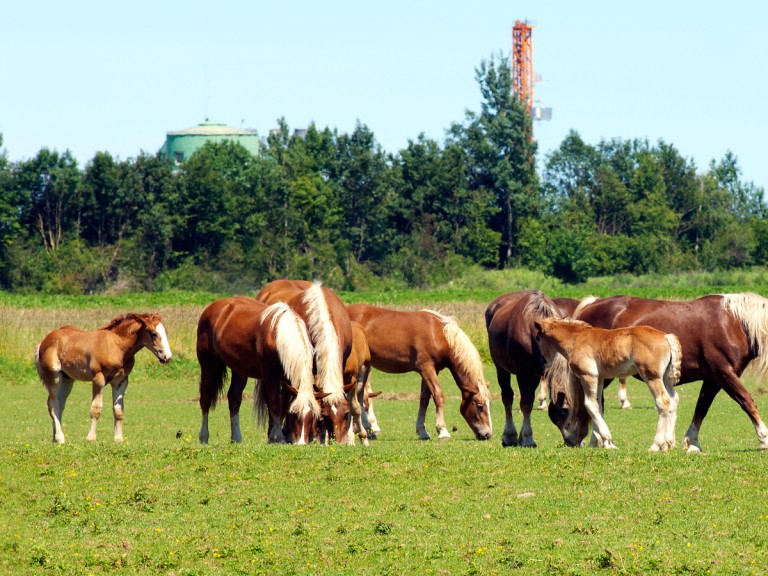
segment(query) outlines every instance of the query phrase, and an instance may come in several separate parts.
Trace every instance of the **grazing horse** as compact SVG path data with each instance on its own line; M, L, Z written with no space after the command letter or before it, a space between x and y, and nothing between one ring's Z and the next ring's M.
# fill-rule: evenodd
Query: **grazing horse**
M248 297L234 297L217 300L205 308L198 321L196 349L200 370L199 390L202 421L199 437L200 443L207 444L209 439L208 416L210 409L215 407L225 384L227 367L231 370L231 381L227 394L230 416L231 442L242 442L239 414L243 393L249 377L258 379L254 399L254 405L260 425L264 423L266 411L269 417L268 441L283 443L287 432L293 443L301 444L309 442L313 419L319 418L320 408L314 393L312 367L312 349L304 322L283 302L270 306ZM287 421L293 424L284 432L281 425ZM289 406L284 400L285 391L292 399Z
M492 426L490 410L490 393L484 377L482 361L475 347L453 318L428 310L410 312L394 310L356 303L347 307L351 319L363 325L371 355L371 365L378 370L389 373L417 372L422 378L419 409L416 425L417 433L420 439L426 440L430 438L425 425L426 412L430 397L434 400L436 411L436 427L439 439L450 439L444 418L444 395L438 379L438 373L444 368L448 368L462 393L460 411L478 440L490 439L492 432Z
M582 300L567 298L551 298L563 318L573 317L575 312ZM547 378L542 378L540 382L539 391L537 398L539 411L548 409L548 405L549 383ZM628 398L627 391L627 379L623 377L619 379L619 387L618 396L619 404L622 409L627 409L631 408L631 404Z
M698 436L703 421L717 393L722 389L747 413L754 426L761 449L768 449L768 429L763 422L753 398L738 378L751 363L762 376L768 372L768 299L753 293L709 295L687 301L656 300L625 296L587 300L575 316L596 327L611 328L640 325L648 325L667 333L673 333L679 338L683 351L680 384L702 380L702 384L692 421L685 435L684 446L689 452L701 452ZM564 417L571 417L566 411L558 410L550 404L550 417L562 431ZM571 416L578 419L589 419L584 409Z
M354 444L353 424L363 445L368 445L367 432L362 420L362 408L354 389L357 368L347 370L347 360L352 350L352 328L345 306L333 290L322 287L319 282L311 283L306 281L281 279L268 283L255 297L264 303L286 302L306 323L314 349L316 372L319 387L325 395L323 399L323 417L330 422L330 428L338 442L345 444Z
M675 421L679 398L674 388L679 379L681 362L681 347L677 337L647 326L635 326L610 330L592 327L585 322L569 319L545 319L534 323L538 332L536 337L543 355L550 363L558 353L565 357L573 374L570 395L574 412L582 401L591 418L597 447L616 448L607 425L602 415L602 390L604 381L614 378L638 375L646 384L654 397L659 417L654 441L650 448L651 452L671 450L675 443ZM577 435L573 431L566 429L566 442L574 446Z
M505 424L502 436L502 446L536 447L531 424L531 414L534 403L536 389L541 379L546 379L542 357L536 337L534 322L549 318L561 318L561 312L552 300L539 290L527 290L501 295L488 305L485 315L486 326L488 334L490 355L495 366L505 412ZM520 396L520 404L523 420L519 436L513 418L513 408L514 394L511 383L511 374L516 375ZM559 397L552 400L559 409L564 409L565 392L561 391ZM554 377L567 378L567 374L553 372ZM555 388L560 391L565 388L564 384Z
M133 368L135 354L143 348L147 348L164 364L170 361L172 357L167 335L159 314L139 314L129 313L117 317L96 331L85 331L73 326L64 326L48 334L37 347L35 353L35 364L42 383L48 392L48 410L52 421L53 441L63 445L65 438L61 423L63 412L75 380L92 382L91 421L87 441L95 441L97 425L103 406L103 389L108 382L112 387L114 424L114 441L123 442L124 396L127 388L129 375Z

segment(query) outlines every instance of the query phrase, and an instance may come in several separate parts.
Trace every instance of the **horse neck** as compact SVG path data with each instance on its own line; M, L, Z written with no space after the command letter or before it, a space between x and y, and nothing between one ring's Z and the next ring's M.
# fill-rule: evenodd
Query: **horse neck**
M567 323L558 325L549 335L550 339L563 355L569 358L574 348L576 337L585 329L578 325L576 325Z
M139 338L141 330L140 326L134 330L130 329L134 324L138 324L135 320L127 319L112 328L107 329L120 339L122 349L124 357L132 357L144 346L140 342Z

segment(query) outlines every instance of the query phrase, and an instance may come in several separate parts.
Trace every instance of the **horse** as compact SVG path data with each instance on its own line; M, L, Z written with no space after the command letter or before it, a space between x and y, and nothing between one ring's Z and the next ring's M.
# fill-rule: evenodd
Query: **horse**
M64 326L49 333L35 349L35 365L42 383L48 392L47 406L52 423L53 441L62 444L66 441L61 422L63 412L75 380L92 382L92 400L90 412L90 429L86 439L95 442L97 425L103 406L103 390L107 383L111 384L113 397L114 435L115 442L123 442L124 399L130 374L134 366L135 354L143 348L150 350L162 364L170 363L172 355L166 330L158 313L144 314L129 313L114 318L104 326L94 331L86 331L70 325Z
M574 313L581 302L579 299L553 297L552 300L563 318L573 317ZM547 378L540 379L539 392L537 398L539 411L548 409L548 405L549 383ZM618 401L621 409L629 409L632 407L627 395L627 379L623 377L619 379Z
M548 380L542 355L535 337L536 333L534 322L548 318L560 318L563 314L555 302L539 290L525 290L501 295L489 304L485 313L490 355L495 367L505 413L505 425L501 440L503 446L536 447L531 424L531 414L534 403L536 388L540 381ZM511 383L511 374L516 375L520 396L520 407L523 417L522 427L518 436L513 417L514 392ZM558 397L552 399L552 405L565 410L565 383L552 387L560 391ZM555 371L552 376L567 379L567 374Z
M753 293L743 293L707 295L694 300L682 301L655 300L628 296L617 296L601 299L589 298L576 314L577 318L597 327L614 328L646 324L667 333L674 333L680 341L683 351L680 384L702 380L702 384L692 420L684 439L684 448L689 452L701 452L698 436L703 421L717 393L722 389L747 413L755 429L760 448L768 450L768 430L762 420L753 398L740 381L740 377L749 364L754 366L760 375L768 374L768 299ZM554 406L550 402L550 417L562 432L566 420L571 417L581 420L589 419L584 410L572 415L567 408Z
M269 418L268 443L286 443L286 434L292 443L305 444L311 440L312 421L320 417L320 409L314 390L312 367L313 351L304 322L283 302L270 306L249 297L232 297L216 300L205 308L198 321L196 350L200 371L199 387L202 421L199 437L200 443L207 444L209 440L208 416L211 409L215 407L225 385L227 368L231 370L231 381L227 394L230 416L231 442L242 442L239 415L244 390L249 377L257 379L254 406L259 424L264 424L266 412ZM284 394L293 399L289 402L284 401Z
M363 304L355 304L347 307L351 319L363 326L370 350L372 367L387 373L417 372L422 378L419 408L416 424L417 436L423 440L431 439L425 425L426 412L430 397L434 400L436 411L436 428L439 440L451 438L444 420L444 395L438 379L438 372L447 367L463 395L459 410L479 441L489 439L493 433L490 410L490 393L484 376L481 358L471 341L461 329L455 319L427 310L409 312L399 311Z
M382 393L373 391L370 384L371 360L371 355L364 329L358 322L351 322L352 330L352 350L345 366L345 373L353 373L357 375L353 377L355 393L362 408L362 422L370 438L375 440L377 434L381 432L374 412L372 399Z
M316 374L320 389L327 395L323 398L323 418L331 422L329 426L338 442L345 444L354 444L353 425L363 445L368 445L367 431L362 420L362 409L355 390L354 378L357 374L357 369L346 370L348 358L352 349L352 328L345 306L335 293L318 282L312 283L301 280L280 279L269 283L258 292L256 299L266 303L286 302L306 323L315 352Z
M616 448L607 425L602 415L602 390L604 381L617 377L638 376L646 383L654 398L659 417L655 437L649 452L665 451L675 446L675 422L679 398L674 388L679 379L682 353L680 343L675 334L668 334L648 326L635 326L610 330L593 327L582 321L570 319L559 320L550 318L535 322L536 339L544 356L550 363L558 353L565 357L573 375L570 393L574 411L582 401L592 420L597 447ZM575 445L573 432L567 429L566 444Z

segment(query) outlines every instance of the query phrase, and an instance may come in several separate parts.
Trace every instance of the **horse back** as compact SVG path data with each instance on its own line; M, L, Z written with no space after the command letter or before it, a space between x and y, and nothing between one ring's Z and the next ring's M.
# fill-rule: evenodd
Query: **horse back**
M234 371L250 377L261 378L263 371L262 358L275 351L276 347L273 334L261 323L261 317L267 305L252 298L238 296L215 301L205 308L198 322L196 352L201 363L212 356L218 358Z
M370 352L373 366L385 372L396 373L406 372L415 370L417 365L423 362L430 362L439 368L443 368L450 359L450 350L443 331L443 323L436 314L426 311L401 311L361 304L347 306L350 319L360 324L364 329Z
M107 330L87 331L71 325L66 325L46 335L37 349L37 360L38 372L62 372L72 379L83 381L90 381L99 373L105 373L105 378L109 380L113 372L124 365L124 355L114 334Z

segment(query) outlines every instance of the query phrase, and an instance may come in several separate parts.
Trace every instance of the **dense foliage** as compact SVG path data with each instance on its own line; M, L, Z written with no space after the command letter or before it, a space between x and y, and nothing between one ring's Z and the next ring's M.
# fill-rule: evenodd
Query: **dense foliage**
M33 158L13 163L0 151L0 289L71 293L192 288L236 291L252 289L278 276L319 278L335 288L355 290L385 283L397 286L427 286L441 283L472 266L491 268L527 267L572 283L607 274L730 269L764 263L768 252L768 212L761 188L742 182L736 157L730 152L702 172L667 142L610 140L588 145L574 130L544 161L541 176L536 171L536 148L530 115L512 93L508 61L494 56L475 71L482 98L480 112L467 112L464 121L450 126L443 144L420 135L397 153L385 153L369 128L360 122L350 135L312 125L302 137L292 133L283 119L256 156L234 143L208 144L179 167L159 155L144 154L123 161L101 151L81 169L71 154L43 149Z

